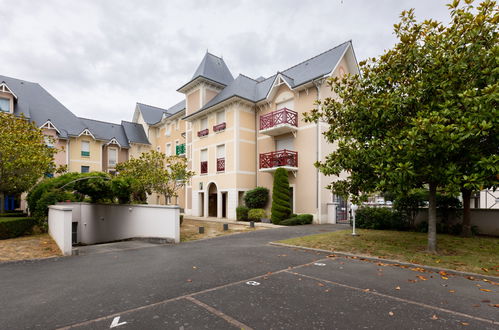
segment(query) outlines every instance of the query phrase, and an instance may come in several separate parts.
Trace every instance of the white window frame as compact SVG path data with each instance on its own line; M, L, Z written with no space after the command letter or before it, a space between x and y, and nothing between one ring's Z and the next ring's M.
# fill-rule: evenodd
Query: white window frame
M200 119L200 131L207 129L208 129L208 117L204 117ZM205 125L202 124L205 123Z
M0 100L5 101L6 101L8 105L8 109L6 110L0 109L1 113L2 112L12 113L11 104L11 100L8 98L0 97Z
M216 114L216 123L217 125L222 123L226 122L226 115L225 110L221 110L223 111L218 111ZM221 120L219 120L219 115L221 115Z
M171 123L167 123L165 126L165 136L170 136L171 134Z
M118 162L118 149L116 148L108 148L108 166L113 166L114 168ZM111 159L110 154L111 156L111 151L115 152L115 160L114 164L111 163Z
M165 149L165 154L166 156L170 156L172 155L172 151L171 149L172 145L169 141L167 144L166 142Z

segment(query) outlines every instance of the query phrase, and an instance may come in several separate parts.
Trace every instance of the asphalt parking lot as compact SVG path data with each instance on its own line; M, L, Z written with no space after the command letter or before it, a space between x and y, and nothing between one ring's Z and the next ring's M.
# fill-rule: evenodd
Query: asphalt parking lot
M0 329L38 328L123 329L402 329L499 329L499 308L493 306L499 303L498 287L493 280L439 274L418 268L404 267L322 253L268 245L270 241L342 228L338 226L304 226L300 228L282 228L235 235L171 246L160 246L43 261L0 265Z

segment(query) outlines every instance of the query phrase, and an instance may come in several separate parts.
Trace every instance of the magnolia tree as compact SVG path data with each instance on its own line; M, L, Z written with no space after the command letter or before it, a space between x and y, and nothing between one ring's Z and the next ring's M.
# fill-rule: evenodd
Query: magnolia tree
M135 194L134 199L140 201L145 202L147 193L155 192L164 196L167 203L174 197L178 197L179 189L180 191L195 173L187 169L187 161L184 157L176 156L165 156L165 154L153 150L146 153L142 153L140 157L131 159L123 163L117 165L118 176L131 179L132 184Z
M56 149L47 147L42 131L24 117L17 117L11 114L0 112L0 213L4 212L4 196L8 194L17 194L26 191L34 185L40 177L54 169L53 159Z
M338 175L346 170L350 177L332 183L329 187L339 194L357 199L365 193L380 191L407 192L410 188L429 187L428 251L435 253L437 249L436 232L436 189L455 191L480 189L497 185L499 169L498 151L499 127L497 67L498 55L497 24L498 20L497 5L492 1L485 1L475 8L469 0L463 7L455 0L450 6L451 23L447 26L432 20L417 22L413 10L403 11L400 23L393 26L398 42L381 56L360 63L361 75L330 78L329 83L337 98L329 98L317 103L318 107L307 115L307 121L325 121L331 125L325 136L329 142L338 142L338 149L317 165L325 175Z

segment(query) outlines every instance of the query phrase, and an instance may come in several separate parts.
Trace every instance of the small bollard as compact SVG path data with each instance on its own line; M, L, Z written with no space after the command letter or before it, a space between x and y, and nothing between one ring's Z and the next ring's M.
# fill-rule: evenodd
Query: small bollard
M204 234L204 227L199 227L199 234Z
M229 225L227 224L223 224L223 230L226 231L229 229Z
M255 228L255 222L254 221L250 221L250 228Z

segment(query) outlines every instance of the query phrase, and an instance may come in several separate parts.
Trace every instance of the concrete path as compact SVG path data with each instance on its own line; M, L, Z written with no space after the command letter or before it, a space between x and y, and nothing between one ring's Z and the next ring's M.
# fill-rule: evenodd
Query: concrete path
M328 257L328 254L283 247L270 246L268 242L293 237L345 228L341 226L323 225L278 228L185 243L16 264L0 264L0 329L47 329L73 326L84 329L271 329L355 329L359 328L392 329L499 329L499 308L493 306L499 303L498 286L490 282L472 280L456 275L443 280L437 273L422 273L408 269L343 257Z

